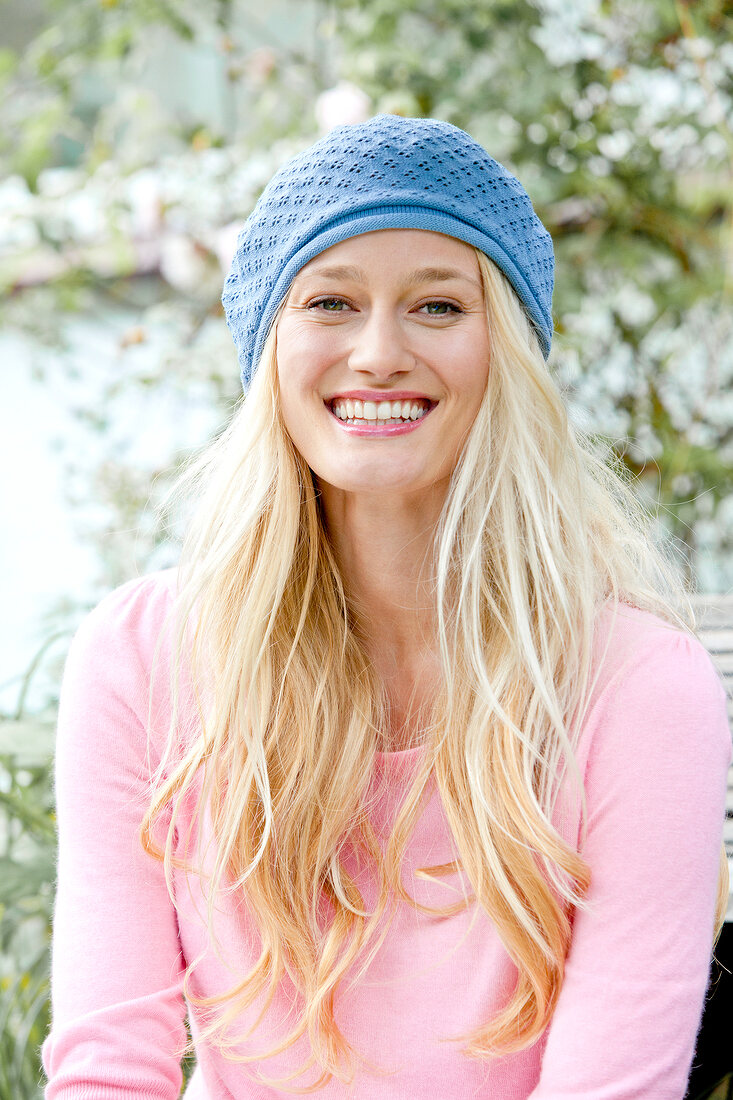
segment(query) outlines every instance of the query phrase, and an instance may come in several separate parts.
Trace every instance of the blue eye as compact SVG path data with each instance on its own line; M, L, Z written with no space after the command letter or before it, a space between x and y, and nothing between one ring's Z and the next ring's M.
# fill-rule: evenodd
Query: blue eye
M428 310L428 315L433 316L448 316L450 311L456 315L463 311L451 303L439 300L424 303L419 310ZM438 307L440 312L432 309L431 307Z

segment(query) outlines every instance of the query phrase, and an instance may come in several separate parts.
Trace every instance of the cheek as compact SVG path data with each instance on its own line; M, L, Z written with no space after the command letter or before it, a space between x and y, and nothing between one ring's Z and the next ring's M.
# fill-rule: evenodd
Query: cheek
M303 395L318 387L331 360L323 339L319 340L306 331L301 333L287 332L282 340L278 336L277 353L278 375L283 398L286 392L296 392Z
M456 359L450 366L449 374L445 377L455 394L469 405L477 408L481 401L487 385L489 368L486 355L468 355Z
M464 378L464 383L467 389L479 394L483 394L488 380L490 354L490 347L487 332L483 329L469 342L462 362Z
M308 460L313 446L316 414L314 407L314 389L317 397L317 377L310 377L313 374L310 363L301 353L291 357L286 355L281 356L279 347L277 360L281 415L285 429L298 450ZM309 366L307 371L303 369L304 365Z
M438 372L444 374L447 385L459 392L468 393L485 388L488 372L490 349L488 334L482 319L476 318L474 324L459 332L455 329L446 329L444 333L427 333L422 343L416 345L415 352Z

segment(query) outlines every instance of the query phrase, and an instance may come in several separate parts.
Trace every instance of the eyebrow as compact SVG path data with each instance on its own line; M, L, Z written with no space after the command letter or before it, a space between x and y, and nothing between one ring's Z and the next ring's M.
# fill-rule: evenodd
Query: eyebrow
M435 267L426 267L412 271L405 282L406 287L411 288L424 282L437 282L459 279L472 283L478 290L482 290L482 286L478 281L459 269ZM307 272L300 272L300 278L318 277L329 279L346 279L361 283L365 281L362 272L356 266L344 266L319 267Z

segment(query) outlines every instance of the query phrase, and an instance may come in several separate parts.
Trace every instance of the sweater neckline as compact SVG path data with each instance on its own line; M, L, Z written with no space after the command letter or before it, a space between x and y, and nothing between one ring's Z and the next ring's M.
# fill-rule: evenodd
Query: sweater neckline
M383 771L398 772L410 770L419 762L426 749L425 743L407 749L394 751L376 751L375 756L375 767Z

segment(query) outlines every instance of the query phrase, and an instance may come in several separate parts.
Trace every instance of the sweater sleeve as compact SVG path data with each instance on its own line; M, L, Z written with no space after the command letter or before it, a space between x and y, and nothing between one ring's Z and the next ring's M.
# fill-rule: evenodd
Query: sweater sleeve
M708 981L731 742L723 685L702 643L680 631L658 627L639 650L609 682L594 707L586 731L591 738L586 773L588 832L582 853L591 868L590 910L576 912L564 983L547 1037L540 1081L530 1100L683 1100Z
M73 641L66 663L60 703L55 763L58 858L51 975L52 1027L40 1050L47 1079L45 1100L175 1100L183 1083L180 1058L173 1052L185 1043L182 960L175 909L168 895L161 863L144 853L136 834L146 808L148 675L140 649L152 648L164 597L159 574L126 585L106 598L82 624ZM158 764L151 746L151 766Z

